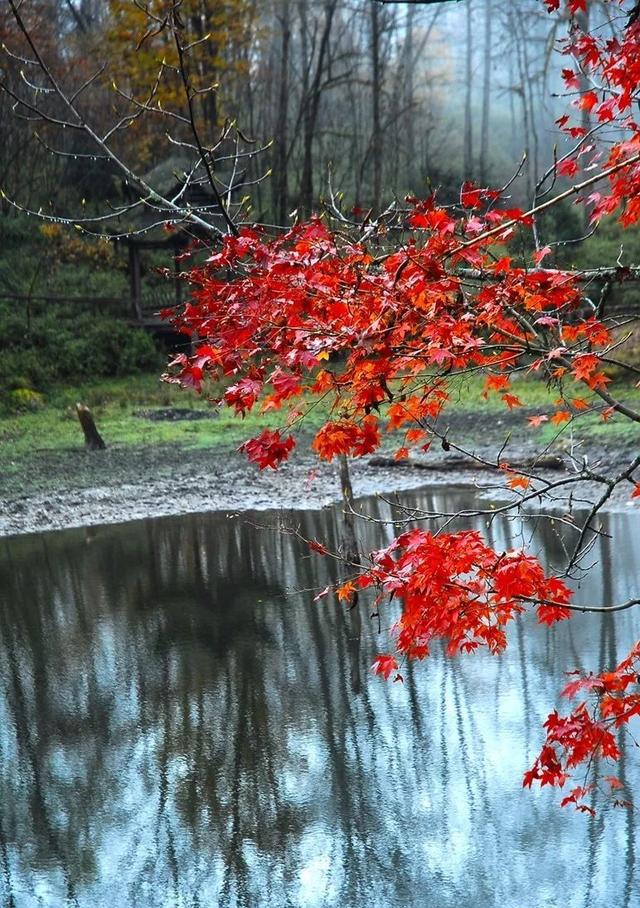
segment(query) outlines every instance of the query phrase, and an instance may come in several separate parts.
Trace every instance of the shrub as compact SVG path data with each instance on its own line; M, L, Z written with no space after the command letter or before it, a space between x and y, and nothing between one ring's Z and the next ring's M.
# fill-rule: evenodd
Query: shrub
M8 303L0 303L0 324L3 330L0 336L0 387L7 393L18 386L44 392L52 383L97 377L116 377L159 368L162 358L152 338L143 331L129 326L125 322L84 311L79 313L75 307L60 305L39 308L28 316Z
M41 394L28 388L18 388L9 391L6 397L6 407L10 412L14 413L26 411L34 411L40 409L45 405Z

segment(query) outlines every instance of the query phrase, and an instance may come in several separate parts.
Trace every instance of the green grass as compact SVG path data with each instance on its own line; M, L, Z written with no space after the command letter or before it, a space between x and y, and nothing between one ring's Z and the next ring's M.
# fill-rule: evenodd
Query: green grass
M513 438L527 439L543 447L557 440L562 444L568 443L571 437L591 440L599 443L636 440L640 441L640 424L616 413L605 421L600 414L608 405L594 393L588 391L585 386L569 382L565 385L564 392L567 397L584 398L595 408L595 412L575 411L573 420L560 426L547 422L536 428L530 426L527 418L520 408L513 409L509 424L513 423ZM560 402L560 391L531 376L513 378L509 391L519 398L523 409L550 416L559 410L567 409L567 405ZM483 393L484 379L476 377L462 380L459 389L451 394L453 410L496 414L496 418L504 417L508 411L499 393L490 393L486 399ZM640 389L633 384L615 381L608 386L609 394L640 413Z
M82 434L75 412L77 401L90 407L101 435L109 446L129 447L143 447L174 444L187 448L204 448L233 449L264 427L277 428L283 425L286 415L284 411L271 411L263 415L257 409L242 419L226 408L217 408L204 397L164 383L155 375L133 376L52 389L41 409L0 418L0 462L11 462L39 453L82 448ZM186 408L211 413L215 418L194 421L154 421L138 416L139 411L169 407ZM315 408L309 418L309 427L320 425L324 416L320 408Z
M461 376L452 380L449 386L449 391L452 407L464 410L503 413L508 409L497 392L484 393L485 377L480 375ZM519 398L523 407L527 409L553 407L553 401L559 396L557 390L550 389L544 382L534 377L517 376L512 379L509 391ZM637 398L640 402L640 391Z
M162 383L157 375L139 375L51 389L41 410L0 417L0 462L5 470L18 461L27 460L44 452L59 452L82 449L82 435L75 413L76 401L91 407L98 427L108 446L138 448L173 444L181 448L231 450L262 429L283 427L286 416L285 411L273 411L263 414L257 408L244 419L236 417L229 409L212 406L205 397ZM542 445L551 442L558 434L559 427L547 423L535 430L529 426L525 414L519 408L510 413L497 393L483 397L483 378L468 377L456 381L452 389L452 401L448 411L453 416L466 414L472 422L474 412L485 416L496 413L496 425L507 424L513 435ZM573 425L573 432L599 441L640 438L640 427L619 415L604 423L597 414L581 413ZM532 377L513 380L511 391L519 397L525 409L552 415L558 392ZM195 421L152 421L136 415L140 410L167 407L191 408L214 413L214 418ZM302 425L311 434L327 417L327 403L322 403L313 409ZM640 410L640 390L630 386L617 386L614 393ZM561 438L569 438L570 429L561 427Z

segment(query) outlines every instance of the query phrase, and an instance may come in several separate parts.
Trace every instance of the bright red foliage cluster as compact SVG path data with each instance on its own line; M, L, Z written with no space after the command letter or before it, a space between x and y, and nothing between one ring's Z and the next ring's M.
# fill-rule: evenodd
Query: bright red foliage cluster
M207 339L191 357L182 354L174 360L174 381L200 389L205 378L234 377L221 401L243 416L259 403L263 411L297 400L303 402L290 411L290 422L302 416L309 394L330 399L338 418L327 423L317 435L313 448L327 461L339 454L358 456L373 452L381 442L381 430L409 427L404 443L423 446L432 437L431 429L448 401L449 374L477 368L488 372L487 390L500 390L508 407L520 405L516 396L508 393L510 373L522 366L558 377L568 375L594 388L606 383L598 358L586 352L609 341L607 329L595 318L574 320L582 297L574 276L565 272L517 266L508 256L493 253L513 232L513 226L467 245L464 238L471 217L483 228L514 219L514 211L494 208L456 219L432 199L415 205L422 225L405 247L376 260L363 245L340 241L319 219L300 226L273 240L252 229L224 240L223 248L205 266L192 272L193 298L178 321L181 329ZM284 449L280 433L263 434L258 445L243 448L255 462L277 463L294 447L292 442ZM491 279L470 295L468 278L458 270L473 265ZM228 280L228 269L232 268L236 278ZM271 457L267 451L270 441L275 449ZM386 426L378 418L386 413Z
M566 686L562 693L564 697L573 698L582 693L593 696L592 710L586 701L581 701L569 716L562 717L554 710L545 723L547 734L545 743L532 768L525 773L523 785L530 787L535 781L543 785L563 786L571 777L571 771L595 757L609 759L615 763L621 755L616 733L635 717L640 716L640 642L627 657L612 671L596 675L580 676ZM593 809L581 803L581 799L594 790L595 784L575 787L563 801L563 806L573 803L579 811L592 813ZM622 787L617 778L608 776L606 780L612 792ZM615 804L626 806L626 802L616 800Z
M371 555L372 566L360 575L355 585L359 589L376 586L380 594L398 598L404 607L397 628L397 650L407 657L420 659L428 655L431 642L436 639L444 639L449 654L474 651L481 646L496 654L506 647L505 626L524 609L523 602L543 600L537 607L538 621L548 624L568 618L571 613L562 605L570 600L570 591L561 580L546 577L538 561L520 550L497 554L476 531L437 534L414 528L395 539L390 546ZM354 588L350 583L346 591L348 596Z
M640 178L640 129L633 115L640 86L640 21L636 10L630 18L628 26L619 37L586 33L576 28L564 44L564 53L572 58L572 65L564 69L562 73L568 92L582 92L574 104L578 110L588 112L593 122L592 134L605 125L614 125L620 131L618 140L612 144L606 158L595 145L580 143L574 155L561 161L557 172L573 178L581 168L586 169L597 164L606 168L615 167L622 161L630 161L630 165L611 174L609 192L595 190L587 197L592 223L620 210L620 221L625 226L637 223L640 218L640 200L637 195ZM573 138L586 137L585 126L572 124L566 114L557 123ZM570 14L586 10L586 0L566 0ZM559 0L552 0L546 4L552 10L559 8ZM612 5L624 6L624 0L611 0ZM585 90L585 79L590 86Z

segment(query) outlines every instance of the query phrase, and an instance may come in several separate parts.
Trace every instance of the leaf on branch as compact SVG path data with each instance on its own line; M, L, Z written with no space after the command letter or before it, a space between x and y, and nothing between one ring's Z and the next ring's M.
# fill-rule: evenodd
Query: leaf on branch
M269 467L276 470L282 462L288 458L295 445L295 441L292 436L282 437L279 431L272 431L266 428L260 435L246 442L240 446L239 450L247 455L248 459L255 463L262 469Z
M380 674L386 681L393 672L397 672L398 668L397 660L392 655L378 655L373 663L372 668L375 674Z

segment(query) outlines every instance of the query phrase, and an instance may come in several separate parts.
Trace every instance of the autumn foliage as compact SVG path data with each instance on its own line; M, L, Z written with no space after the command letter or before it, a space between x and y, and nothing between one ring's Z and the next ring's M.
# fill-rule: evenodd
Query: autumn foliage
M581 274L544 266L550 250L539 245L533 232L537 211L514 208L500 192L465 183L456 206L443 206L436 196L409 200L393 221L372 225L312 219L276 236L251 227L226 237L205 264L190 271L191 299L175 321L181 330L202 340L193 355L179 355L172 364L171 379L199 390L211 380L227 383L218 402L243 416L254 408L283 410L281 430L266 430L241 448L260 468L277 468L294 451L297 426L319 398L330 404L330 418L316 434L311 447L325 461L343 454L354 458L376 452L388 432L400 433L400 456L443 440L442 417L450 402L453 382L462 374L483 372L486 394L497 394L510 410L521 406L511 378L520 373L535 373L559 390L555 409L530 419L532 430L546 421L561 427L586 409L608 416L625 410L609 393L605 369L612 347L611 332L596 307L585 304ZM545 625L568 618L571 591L561 577L547 577L537 559L523 551L495 552L478 532L434 533L413 529L397 538L336 591L347 602L356 590L372 588L379 603L391 596L402 602L402 614L396 630L396 655L379 655L373 669L382 676L397 678L401 659L426 657L433 642L442 639L451 654L483 648L498 654L507 644L505 628L521 611L532 607ZM640 221L640 133L634 117L640 81L640 23L631 21L619 38L581 33L575 22L562 49L569 59L563 74L569 92L575 95L579 72L588 73L593 87L573 100L575 115L587 108L596 124L616 124L616 141L599 147L572 114L560 119L571 149L557 160L555 177L583 175L581 184L557 193L556 201L571 196L587 206L591 223L615 213L626 227ZM568 717L553 712L546 723L547 741L524 782L564 786L575 768L597 757L618 759L615 730L640 713L636 668L640 647L612 672L572 681L564 693L595 696L593 709L583 700ZM532 477L498 460L506 482L521 503L538 496ZM544 0L551 13L562 7L570 16L585 10L587 0ZM532 237L527 259L512 253L514 236ZM563 802L586 810L582 800L590 786L575 787ZM610 792L619 786L612 775Z
M507 645L505 627L524 607L524 602L537 601L537 616L540 623L549 624L568 618L570 613L562 605L570 600L570 591L561 580L546 577L537 559L521 551L511 551L499 554L486 544L480 534L474 531L435 534L415 529L396 538L390 546L371 555L372 567L361 573L356 582L339 588L338 595L347 599L355 588L375 587L379 596L395 596L402 602L403 608L397 631L397 649L404 656L421 659L428 655L431 643L436 639L444 639L449 655L485 647L492 653L500 653Z
M568 698L584 697L568 716L560 716L556 710L548 718L545 724L547 734L545 743L532 768L525 773L524 785L530 787L534 781L542 784L562 786L572 777L572 771L597 757L617 761L620 755L617 739L618 730L629 723L632 718L640 715L640 688L639 683L640 657L640 642L624 660L611 671L596 675L575 673L577 677L566 686L561 695ZM580 811L593 814L593 809L582 800L597 787L594 781L573 788L561 802L563 806L572 804ZM623 786L615 776L605 776L606 793L613 796L616 807L629 804L616 793Z

